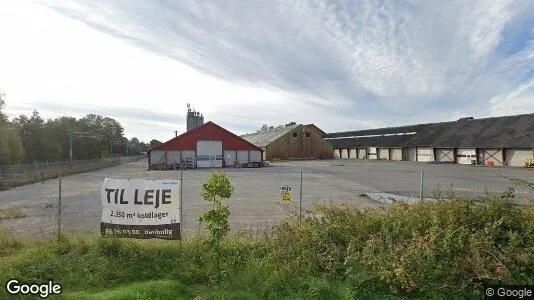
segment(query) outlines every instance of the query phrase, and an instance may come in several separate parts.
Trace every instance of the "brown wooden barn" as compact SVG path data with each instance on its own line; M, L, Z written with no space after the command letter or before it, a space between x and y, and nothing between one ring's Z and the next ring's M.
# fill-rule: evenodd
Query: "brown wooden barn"
M298 159L329 159L333 158L333 149L330 143L325 142L323 138L325 134L322 130L312 124L305 125L299 124L288 126L280 128L276 128L268 131L255 133L251 134L243 135L242 138L259 147L263 150L263 160Z

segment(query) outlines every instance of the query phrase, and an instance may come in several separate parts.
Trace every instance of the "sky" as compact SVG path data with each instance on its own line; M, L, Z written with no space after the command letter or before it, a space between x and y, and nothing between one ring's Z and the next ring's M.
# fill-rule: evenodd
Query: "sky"
M468 116L477 118L534 112L534 0L465 0L437 1L415 0L370 0L366 1L322 0L82 0L58 1L0 0L0 92L5 93L6 110L10 117L31 113L35 108L45 119L65 115L79 117L92 113L114 118L121 122L128 138L168 140L174 136L174 131L184 132L187 103L210 120L238 134L254 132L264 124L314 123L326 132L333 132L454 120Z

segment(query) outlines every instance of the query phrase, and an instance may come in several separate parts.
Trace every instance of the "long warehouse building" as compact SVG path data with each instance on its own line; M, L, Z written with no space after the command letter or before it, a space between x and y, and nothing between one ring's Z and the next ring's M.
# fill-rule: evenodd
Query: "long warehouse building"
M469 164L480 164L500 166L523 166L534 160L534 114L519 115L476 119L471 117L463 118L456 121L374 129L331 133L324 135L325 140L332 144L335 158L367 159L378 159L400 161L412 161Z

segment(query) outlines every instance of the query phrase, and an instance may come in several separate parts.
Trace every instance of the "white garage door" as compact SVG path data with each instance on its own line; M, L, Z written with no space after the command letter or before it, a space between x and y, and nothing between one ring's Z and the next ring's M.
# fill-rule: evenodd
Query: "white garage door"
M483 156L483 160L486 165L487 165L491 163L496 166L502 166L504 165L503 158L503 153L502 149L482 149L481 151Z
M357 149L350 149L349 154L349 158L353 159L357 159L358 158L357 153Z
M415 148L408 148L407 152L408 160L411 161L416 161L417 159L417 149Z
M167 160L167 165L180 165L181 163L181 152L179 151L168 151L166 152Z
M248 150L240 150L238 151L237 152L237 161L242 164L243 163L248 163L249 161L249 154Z
M261 162L261 152L256 150L250 150L250 161L253 162Z
M366 150L365 148L361 148L357 150L358 154L358 159L366 159Z
M191 151L183 150L181 154L182 155L182 159L186 160L191 159L191 160L195 160L195 151Z
M150 158L151 164L155 164L164 163L165 157L165 152L163 151L151 151L150 156Z
M432 152L431 148L421 147L417 147L417 161L426 162L428 162L432 160Z
M222 145L222 141L197 141L197 167L222 167L223 154Z
M525 149L506 149L505 152L505 161L507 165L514 166L524 166L525 161L530 159L534 159L533 150Z
M368 150L368 159L378 159L378 157L377 148L375 147L369 147Z
M348 149L341 149L341 158L348 158Z
M334 158L340 158L340 149L334 149Z
M474 149L458 149L457 152L457 162L460 164L472 164L472 163L474 160L476 164L476 150Z
M233 165L237 158L236 155L236 151L234 150L230 150L228 151L224 151L224 155L225 165L228 166L233 166Z
M454 153L453 149L449 148L436 148L435 150L436 158L435 160L437 161L444 162L454 162Z
M195 151L186 150L182 150L181 153L181 158L186 161L191 161L192 167L196 166L196 160Z
M396 161L401 161L403 160L402 153L402 149L400 148L390 148L390 159Z
M382 148L378 149L379 151L379 159L383 160L387 160L391 159L389 157L389 149L387 148Z

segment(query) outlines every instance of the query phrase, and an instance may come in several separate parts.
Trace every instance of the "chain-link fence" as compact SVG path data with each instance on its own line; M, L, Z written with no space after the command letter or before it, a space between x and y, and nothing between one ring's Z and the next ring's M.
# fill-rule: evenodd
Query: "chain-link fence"
M116 156L107 158L88 160L76 160L72 161L68 160L56 161L36 162L28 164L20 164L0 165L0 188L12 187L45 180L58 177L60 173L67 175L90 171L117 165L123 163L135 161L142 159L143 155L123 157Z
M93 194L96 192L88 179L93 177L96 173L88 171L98 170L103 174L115 167L121 169L128 168L121 165L137 161L145 157L141 156L117 157L94 160L49 162L29 164L5 165L1 167L0 178L0 187L4 187L0 194L0 230L5 229L7 233L23 240L45 238L57 235L61 229L74 234L84 234L93 233L91 225L95 218L100 218L100 213L92 206ZM57 226L64 223L61 227ZM42 182L34 184L29 183Z
M507 168L494 169L472 166L333 160L278 163L266 168L223 168L234 188L234 193L228 201L231 210L230 225L233 232L260 235L290 215L298 218L299 214L306 215L316 204L355 205L365 209L375 209L396 201L417 202L422 200L429 201L437 199L456 199L460 197L476 198L499 195L507 192L510 186L514 186L515 201L526 203L534 199L534 190L526 183L534 181L534 172L530 170ZM185 238L204 233L204 225L199 222L199 217L211 207L211 203L202 199L200 194L201 186L215 170L211 169L196 169L180 171L147 171L147 160L140 160L94 171L67 176L0 192L0 227L23 239L30 239L55 237L59 232L77 235L99 235L101 212L100 190L104 178L130 179L134 178L157 179L178 179L183 176L182 232ZM291 198L288 204L282 200L281 186L286 191L291 188ZM514 184L512 178L524 182L524 184Z

